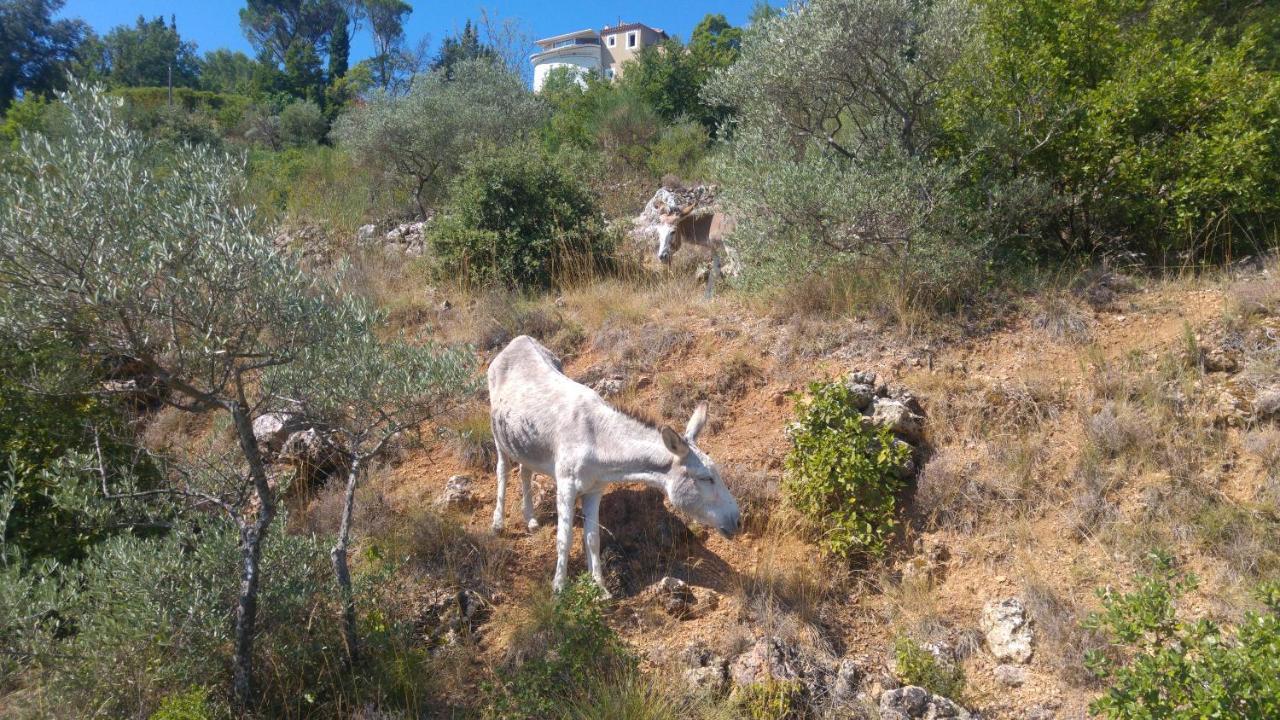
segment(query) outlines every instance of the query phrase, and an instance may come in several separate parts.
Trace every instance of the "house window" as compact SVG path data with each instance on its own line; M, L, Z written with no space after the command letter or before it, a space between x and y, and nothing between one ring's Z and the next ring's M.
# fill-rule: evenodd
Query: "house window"
M637 43L637 32L629 32L627 38L627 48L634 48Z
M609 35L608 38L607 43L610 48L616 46L616 35Z

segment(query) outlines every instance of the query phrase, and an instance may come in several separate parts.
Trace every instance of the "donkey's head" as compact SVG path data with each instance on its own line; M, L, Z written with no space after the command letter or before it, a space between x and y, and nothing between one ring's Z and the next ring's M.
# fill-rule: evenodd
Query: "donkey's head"
M658 237L658 244L657 255L659 260L664 263L669 262L672 256L681 246L679 227L694 209L694 204L679 208L672 212L665 212L660 215L658 223L655 227Z
M737 503L721 478L717 465L708 455L696 446L696 440L706 422L708 406L705 401L700 403L689 420L683 437L668 426L660 430L665 447L672 453L673 461L665 479L667 496L675 507L703 524L716 528L726 537L732 537L740 529L740 511Z

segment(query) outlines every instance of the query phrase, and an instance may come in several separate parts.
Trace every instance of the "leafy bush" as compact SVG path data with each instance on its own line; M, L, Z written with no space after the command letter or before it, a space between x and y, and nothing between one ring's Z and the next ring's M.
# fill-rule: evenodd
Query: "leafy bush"
M485 143L507 145L529 136L542 118L542 106L518 77L489 60L468 60L455 63L449 76L444 68L417 78L405 96L374 92L364 106L352 109L335 125L335 135L359 162L388 174L412 194L422 215L440 199L440 194L463 166L463 158Z
M514 669L509 681L494 689L494 700L489 713L498 718L517 720L560 716L562 708L579 697L584 687L606 678L628 676L636 671L637 661L606 622L599 587L584 573L549 603L545 603L537 609L538 615L523 644L532 653Z
M1184 621L1177 617L1177 599L1197 586L1195 577L1176 574L1168 558L1156 557L1155 572L1140 579L1138 586L1132 593L1116 593L1106 589L1098 591L1104 610L1089 617L1085 624L1108 634L1121 659L1094 651L1085 658L1089 668L1112 684L1109 690L1089 707L1092 713L1115 719L1161 718L1184 719L1213 717L1247 719L1280 716L1280 583L1272 582L1261 587L1259 594L1265 609L1262 613L1248 612L1232 634L1210 620Z
M213 720L221 714L211 706L208 689L201 687L194 687L187 691L174 694L165 698L158 709L150 716L149 720Z
M793 446L786 459L785 489L790 502L819 529L823 548L836 557L847 558L856 552L878 557L886 552L888 539L896 526L896 495L903 487L901 471L911 452L905 444L898 443L887 429L875 429L853 403L848 385L838 382L811 382L807 395L798 400L796 409L799 419L790 430Z
M77 452L92 452L98 446L108 470L131 464L133 448L117 439L124 421L118 409L101 397L69 393L91 381L79 358L65 345L48 345L38 350L24 351L8 346L0 348L0 483L7 485L13 505L4 525L4 540L29 562L46 556L64 562L81 557L89 546L106 536L112 523L104 522L89 508L98 492L96 477L60 472L59 463ZM150 467L134 469L150 473Z
M702 173L702 163L707 154L710 137L705 127L698 122L685 120L663 128L652 148L647 162L650 170L656 177L673 174L686 179L696 178Z
M280 133L283 141L287 146L300 147L315 144L323 140L328 130L328 124L319 106L310 101L293 102L284 108L280 115Z
M588 274L607 259L610 247L595 200L581 182L554 164L541 152L526 146L516 146L477 155L454 187L445 216L432 231L432 246L442 275L478 285L498 284L513 287L548 287L577 274Z
M783 681L771 679L765 682L736 687L731 696L729 702L734 711L734 716L748 720L799 720L806 717L805 690L804 684L798 680Z
M964 689L965 680L963 670L959 665L943 663L932 653L908 637L900 637L895 641L894 656L897 677L905 684L922 687L930 692L954 699L959 697Z
M1061 248L1063 242L1114 252L1134 249L1161 259L1189 250L1198 257L1224 252L1231 240L1267 239L1280 213L1275 187L1280 183L1280 127L1273 121L1280 109L1280 77L1263 62L1280 40L1274 8L1224 12L1225 5L1194 0L982 0L979 29L984 42L972 44L948 93L942 120L961 138L957 153L975 152L974 184L1005 176L1047 180L1061 201L1047 217L1045 240Z

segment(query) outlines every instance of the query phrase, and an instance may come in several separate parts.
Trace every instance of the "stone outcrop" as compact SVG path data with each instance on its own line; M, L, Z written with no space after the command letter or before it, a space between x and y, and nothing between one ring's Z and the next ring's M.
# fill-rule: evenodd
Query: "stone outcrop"
M908 686L900 688L888 690L881 694L879 705L880 720L942 720L946 719L969 720L972 716L968 711L950 699L930 693L923 688L916 686Z
M437 507L452 509L467 509L475 506L477 499L472 489L473 481L469 475L453 475L447 481L443 492L436 498L434 503Z
M980 627L985 636L988 648L997 660L1007 663L1028 663L1032 655L1033 633L1022 603L1018 598L1008 598L1003 600L988 602L983 608L980 620Z

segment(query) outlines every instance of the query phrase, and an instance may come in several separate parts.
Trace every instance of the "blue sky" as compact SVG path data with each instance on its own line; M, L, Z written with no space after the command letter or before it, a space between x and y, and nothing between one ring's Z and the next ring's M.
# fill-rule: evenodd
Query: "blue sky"
M478 17L481 6L500 17L518 18L533 36L543 37L589 27L595 28L619 22L642 22L665 30L687 40L693 27L706 13L723 13L733 25L744 25L754 0L713 0L666 3L627 1L575 0L552 2L533 0L513 0L506 2L439 1L417 2L409 1L415 8L406 26L406 36L411 46L423 35L429 35L434 50L442 38L460 30L466 19ZM253 53L239 26L238 11L245 3L241 0L68 0L60 16L82 18L101 34L120 24L132 24L140 14L147 17L176 15L179 32L184 39L195 41L201 53L222 47ZM352 61L366 57L372 53L367 28L363 28L353 42Z

